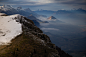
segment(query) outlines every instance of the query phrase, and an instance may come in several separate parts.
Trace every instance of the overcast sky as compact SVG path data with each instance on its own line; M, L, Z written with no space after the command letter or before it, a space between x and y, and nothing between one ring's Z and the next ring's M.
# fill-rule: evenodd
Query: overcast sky
M13 5L11 6L16 7L20 6L24 8L30 8L32 10L44 9L45 10L51 10L55 11L60 10L65 10L63 9L68 10L75 9L82 8L86 10L86 0L0 0L0 5Z

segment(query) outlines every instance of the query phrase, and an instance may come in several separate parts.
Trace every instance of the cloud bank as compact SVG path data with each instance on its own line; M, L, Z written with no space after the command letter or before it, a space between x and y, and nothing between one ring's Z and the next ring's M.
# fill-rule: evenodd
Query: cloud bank
M46 31L51 30L58 31L60 29L52 28L41 28L41 29Z
M32 9L38 10L37 9L37 8L39 9L43 9L50 10L48 9L53 10L66 9L70 9L77 8L75 9L80 8L86 9L86 0L0 0L0 5L7 4L15 6L21 6L28 7L28 6ZM35 8L34 9L34 7L35 7Z

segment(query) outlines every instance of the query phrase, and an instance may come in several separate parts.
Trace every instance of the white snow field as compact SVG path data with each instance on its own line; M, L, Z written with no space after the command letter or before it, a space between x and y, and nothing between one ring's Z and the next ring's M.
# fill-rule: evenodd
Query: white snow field
M16 17L18 19L22 16L17 14L16 15L4 16L0 16L0 45L7 45L12 42L11 41L13 38L14 40L14 38L22 33L22 23L21 25L18 21L17 23L16 20L14 18Z

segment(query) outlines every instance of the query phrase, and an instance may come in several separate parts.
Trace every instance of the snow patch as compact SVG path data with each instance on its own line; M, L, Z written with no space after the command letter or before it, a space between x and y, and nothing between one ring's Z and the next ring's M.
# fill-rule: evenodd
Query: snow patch
M21 15L16 14L18 15L5 16L0 16L0 45L8 45L6 44L11 43L11 40L22 33L22 24L21 24L18 22L16 22L15 17L18 19L22 18L21 17Z
M0 16L7 15L4 13L0 13Z

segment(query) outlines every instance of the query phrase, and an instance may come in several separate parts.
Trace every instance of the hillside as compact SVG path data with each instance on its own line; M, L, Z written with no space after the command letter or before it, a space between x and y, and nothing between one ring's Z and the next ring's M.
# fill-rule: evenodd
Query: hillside
M16 35L15 37L10 39L11 40L11 42L8 41L8 42L5 42L5 44L2 44L0 45L0 57L73 57L63 51L63 50L61 50L59 47L56 46L53 44L48 36L44 34L38 27L34 25L33 21L30 20L30 19L28 19L25 17L18 14L15 15L6 16L2 14L0 17L0 20L2 22L2 19L7 19L7 20L5 20L3 22L6 22L4 24L7 24L9 28L6 28L6 30L9 30L10 32L9 32L9 36L11 37L13 32L14 33L13 31L15 31L15 33L18 32L19 30L17 30L18 29L17 25L21 24L21 28L19 27L20 29L22 29L22 33L19 32L19 34ZM0 38L1 36L4 37L5 40L7 40L7 38L5 38L8 33L6 33L7 31L4 31L4 29L0 27L0 31L2 31L0 32ZM13 25L13 23L16 23L16 26L17 27L16 30L14 29L16 27ZM6 33L6 35L2 35L3 33L1 33L2 32L4 31ZM4 25L2 25L3 27L8 27ZM0 26L1 26L2 23L0 23ZM9 19L10 21L8 21ZM11 30L8 29L11 29ZM13 21L13 20L15 20ZM10 24L9 24L10 23ZM9 26L10 26L10 27ZM13 30L12 29L13 29ZM17 30L17 31L16 31ZM10 36L11 35L11 36ZM1 39L1 38L0 39Z

